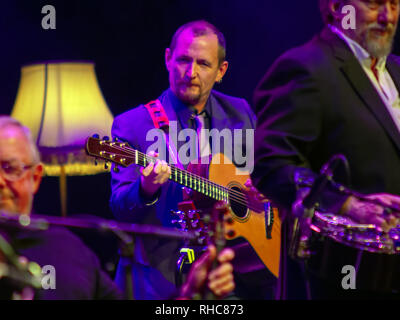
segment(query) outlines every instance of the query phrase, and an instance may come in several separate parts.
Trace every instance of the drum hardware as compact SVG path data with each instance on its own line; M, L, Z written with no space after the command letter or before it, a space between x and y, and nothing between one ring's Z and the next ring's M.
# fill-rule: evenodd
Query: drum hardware
M311 227L312 230L321 236L328 237L339 243L358 249L374 253L395 254L400 254L400 228L394 228L387 233L378 230L376 226L372 224L359 224L346 217L334 215L335 214L316 212Z

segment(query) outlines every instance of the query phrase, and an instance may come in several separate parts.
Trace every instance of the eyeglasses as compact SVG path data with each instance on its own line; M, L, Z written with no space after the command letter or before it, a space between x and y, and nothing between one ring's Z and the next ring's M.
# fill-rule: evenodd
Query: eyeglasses
M27 165L21 162L17 161L0 161L0 173L4 178L5 179L9 181L16 181L22 178L23 175L26 171L34 166L34 164L31 164Z

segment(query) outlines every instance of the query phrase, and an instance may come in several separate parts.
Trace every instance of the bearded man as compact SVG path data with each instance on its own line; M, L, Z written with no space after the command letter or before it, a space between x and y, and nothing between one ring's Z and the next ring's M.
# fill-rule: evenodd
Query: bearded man
M396 225L399 212L385 210L385 206L400 206L400 71L399 58L390 54L399 18L400 5L398 0L320 0L320 7L325 25L323 31L306 44L290 50L277 59L256 89L254 97L257 116L257 127L255 137L255 167L252 176L255 186L270 199L291 214L292 206L306 191L300 187L298 181L314 179L324 164L337 154L343 154L348 161L353 189L364 194L364 197L349 196L340 192L330 183L317 194L318 210L344 216L360 223L374 224L385 232ZM354 290L344 290L339 279L344 277L339 267L335 275L325 273L325 280L317 279L311 289L311 298L344 297ZM396 275L398 271L378 271L378 264L365 266L370 278L383 275ZM385 294L399 293L399 283L391 277L375 283L390 283L385 289ZM341 165L334 176L335 180L346 184L345 171ZM361 258L347 261L347 264L355 266L366 261L365 255ZM360 293L360 296L376 297L376 288ZM349 18L355 19L355 29L347 29L346 23ZM378 200L381 204L371 203L371 199ZM355 16L349 16L349 12L354 12Z

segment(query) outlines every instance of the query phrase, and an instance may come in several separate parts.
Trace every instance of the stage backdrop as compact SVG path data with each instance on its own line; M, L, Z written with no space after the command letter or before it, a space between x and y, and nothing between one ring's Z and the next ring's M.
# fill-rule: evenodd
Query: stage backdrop
M64 1L4 0L0 12L0 55L1 59L0 76L0 113L10 114L15 99L22 65L51 60L90 60L95 63L99 83L105 98L113 114L117 115L139 104L155 98L168 86L167 75L164 64L164 52L174 31L182 24L194 19L205 19L216 25L226 35L229 66L228 72L218 89L228 94L243 97L251 102L253 90L265 71L277 57L286 50L304 42L321 29L322 23L318 9L317 0L288 0L284 1L262 0L158 0L104 1L74 0ZM86 213L111 218L108 203L110 192L108 174L93 176L68 178L68 210L70 214ZM57 178L45 178L35 202L35 210L41 213L60 215ZM52 4L56 10L56 30L43 30L41 23L44 16L41 12L43 5ZM398 40L394 51L400 53Z

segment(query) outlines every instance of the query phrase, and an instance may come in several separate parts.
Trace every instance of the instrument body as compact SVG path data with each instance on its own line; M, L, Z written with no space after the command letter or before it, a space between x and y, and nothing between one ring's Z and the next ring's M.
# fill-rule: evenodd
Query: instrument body
M224 219L225 239L230 240L241 238L247 240L263 263L275 277L279 277L280 253L281 237L280 230L281 224L277 210L268 202L262 202L247 198L244 186L245 182L250 178L249 173L239 170L224 154L217 154L212 157L208 170L208 178L187 171L170 164L171 172L170 180L177 182L195 193L199 193L212 201L206 205L221 201L229 205L230 218ZM91 137L86 141L86 150L89 155L106 160L125 167L134 164L146 167L154 158L130 147L125 143L115 141L113 142Z
M278 277L279 273L281 241L281 223L277 209L272 207L270 203L254 203L251 207L236 203L230 199L227 202L229 205L228 209L229 213L224 225L226 240L232 240L240 237L246 239L271 273ZM209 171L209 179L217 184L222 185L232 190L244 191L244 185L251 176L243 171L239 174L236 172L241 168L236 168L229 159L222 154L216 154L213 158L210 164ZM270 211L269 215L266 211Z

